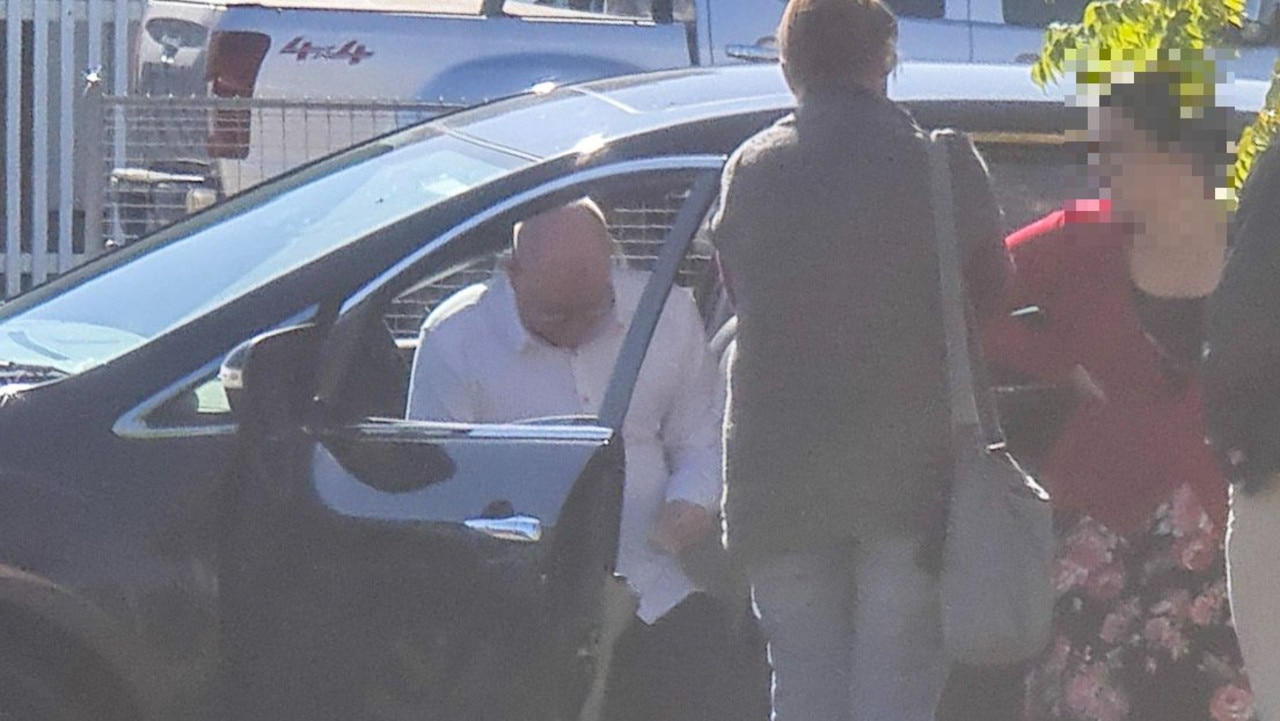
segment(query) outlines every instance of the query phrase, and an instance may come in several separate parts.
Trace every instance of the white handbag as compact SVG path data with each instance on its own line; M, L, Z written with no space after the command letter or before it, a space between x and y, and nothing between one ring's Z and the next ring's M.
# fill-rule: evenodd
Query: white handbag
M1033 658L1044 649L1050 637L1054 598L1051 573L1055 544L1051 509L1047 493L1005 452L997 422L979 410L978 392L988 392L975 383L968 303L956 226L951 167L952 152L973 152L970 140L949 130L932 133L929 148L934 213L937 229L941 295L947 350L953 460L943 561L939 587L945 649L954 660L971 665L1009 664Z

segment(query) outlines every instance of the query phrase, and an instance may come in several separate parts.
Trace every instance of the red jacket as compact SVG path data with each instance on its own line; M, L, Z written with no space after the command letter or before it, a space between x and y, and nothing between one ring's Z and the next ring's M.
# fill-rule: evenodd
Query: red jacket
M1084 511L1120 534L1141 529L1159 504L1167 501L1178 486L1189 482L1215 524L1226 524L1227 485L1204 439L1199 383L1174 384L1159 370L1160 351L1143 332L1135 306L1125 250L1126 232L1110 222L1109 207L1102 201L1079 201L1012 234L1006 242L1016 268L1008 299L1010 310L1037 304L1044 313L1044 322L1035 328L1002 313L984 329L984 348L989 361L1052 382L1065 382L1077 364L1084 367L1103 390L1107 399L1082 401L1064 427L1043 465L1044 481L1058 507Z

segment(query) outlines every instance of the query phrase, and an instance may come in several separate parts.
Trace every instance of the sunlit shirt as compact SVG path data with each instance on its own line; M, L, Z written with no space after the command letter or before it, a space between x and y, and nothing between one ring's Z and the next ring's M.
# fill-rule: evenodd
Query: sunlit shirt
M614 272L615 308L592 339L574 349L556 348L529 333L520 321L513 290L505 276L497 275L488 283L463 289L430 314L424 323L412 373L407 415L410 419L486 423L499 423L550 416L597 414L632 317L649 276L645 273L619 269ZM639 596L639 617L652 624L698 588L682 569L679 559L656 549L649 541L664 501L685 500L714 510L721 500L720 425L723 396L719 370L708 350L702 324L690 293L674 288L647 351L623 427L626 456L626 480L618 569Z

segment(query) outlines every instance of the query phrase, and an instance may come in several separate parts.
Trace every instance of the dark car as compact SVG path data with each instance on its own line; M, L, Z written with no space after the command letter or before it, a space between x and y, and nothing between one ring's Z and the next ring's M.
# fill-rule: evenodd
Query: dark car
M591 705L607 662L607 610L627 601L610 572L616 548L623 472L619 429L662 302L675 285L692 292L706 315L709 338L728 320L703 233L724 157L741 140L791 109L792 100L775 66L626 77L521 97L450 116L371 142L305 167L86 265L0 308L0 717L26 719L569 719ZM500 426L402 421L412 339L425 313L455 289L487 278L503 254L513 221L585 194L601 202L629 261L651 276L598 415L588 418L534 418ZM1059 99L1033 88L1023 67L907 65L895 79L892 95L909 103L923 126L956 126L974 132L988 159L1012 226L1046 211L1069 192L1068 111Z

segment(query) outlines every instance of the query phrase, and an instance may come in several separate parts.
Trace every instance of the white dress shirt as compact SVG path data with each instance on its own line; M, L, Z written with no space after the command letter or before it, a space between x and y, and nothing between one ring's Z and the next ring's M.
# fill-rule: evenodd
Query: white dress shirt
M512 288L504 275L459 291L430 314L423 325L411 377L407 416L412 419L496 424L548 416L597 414L630 322L650 275L620 268L614 271L615 310L597 336L575 349L555 348L528 332L520 321ZM684 571L678 559L655 548L649 540L665 501L682 500L715 510L721 501L721 375L709 351L696 306L689 291L674 287L662 313L639 374L623 428L626 457L626 483L617 569L639 596L639 617L652 624L698 588Z

